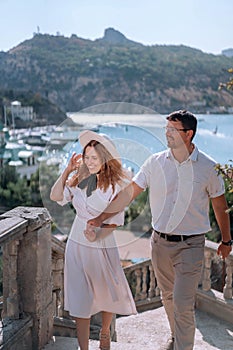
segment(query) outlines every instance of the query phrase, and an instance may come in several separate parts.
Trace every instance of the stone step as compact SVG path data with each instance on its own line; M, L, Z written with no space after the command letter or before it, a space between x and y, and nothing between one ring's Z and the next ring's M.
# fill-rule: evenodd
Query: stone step
M161 307L157 309L148 311L131 316L117 318L116 324L117 342L111 342L111 350L134 350L138 349L143 350L159 350L160 346L165 343L169 335L169 328L164 309L165 308ZM224 350L233 350L233 324L227 323L219 319L199 310L196 310L196 329L194 350L215 350L219 349ZM55 337L43 350L75 350L79 349L76 338ZM99 341L90 340L90 350L99 350Z

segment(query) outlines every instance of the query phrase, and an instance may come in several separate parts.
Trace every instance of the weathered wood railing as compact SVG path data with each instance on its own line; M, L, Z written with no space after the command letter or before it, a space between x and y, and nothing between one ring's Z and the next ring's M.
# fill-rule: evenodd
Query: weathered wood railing
M76 336L75 324L64 310L63 274L65 243L59 240L51 235L51 219L48 212L45 208L33 208L19 207L0 216L0 243L2 251L3 269L3 294L2 321L3 329L0 348L5 350L32 349L41 349L49 341L53 334L57 334L65 336ZM199 288L197 294L196 303L197 307L233 323L232 275L233 271L233 251L224 263L216 254L218 245L206 240L204 266ZM160 293L153 270L150 259L124 268L125 273L133 293L137 307L139 311L159 307L161 303ZM218 272L224 268L224 274ZM217 285L218 291L212 288ZM92 326L95 331L95 320Z

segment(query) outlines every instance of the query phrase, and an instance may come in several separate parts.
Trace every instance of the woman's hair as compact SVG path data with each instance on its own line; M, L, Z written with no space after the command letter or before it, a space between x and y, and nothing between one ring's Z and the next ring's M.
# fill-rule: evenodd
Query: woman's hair
M115 185L125 178L127 177L123 169L121 164L118 160L113 158L109 151L104 147L104 145L95 140L92 140L84 147L82 156L85 161L85 157L87 147L93 147L100 158L101 166L98 179L98 187L106 191L111 184L114 192L115 189ZM78 173L74 174L69 181L69 186L74 187L75 186L90 175L90 173L84 161L83 162L79 169Z

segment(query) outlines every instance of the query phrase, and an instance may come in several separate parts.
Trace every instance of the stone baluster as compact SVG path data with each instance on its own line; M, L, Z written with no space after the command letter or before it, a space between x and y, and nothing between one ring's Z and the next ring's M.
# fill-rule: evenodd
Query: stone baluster
M232 264L231 260L228 257L225 261L226 267L226 272L225 285L223 289L223 292L224 298L229 299L233 298L232 297L232 275L233 271Z
M146 265L142 267L142 285L141 296L141 300L143 300L147 298L147 276L148 268Z
M160 296L160 290L158 286L156 286L155 292L155 296Z
M141 268L137 268L134 273L135 273L136 279L136 286L135 297L135 301L137 301L141 299L141 277L142 273L141 272Z
M61 293L60 289L55 289L57 290L53 290L53 310L54 310L53 312L54 316L58 317L62 317L61 310L61 296L60 298Z
M150 285L148 294L149 298L153 298L155 295L155 276L153 268L151 264L149 265L150 279Z
M202 289L205 291L209 291L211 288L211 277L210 279L211 273L211 268L212 256L212 252L208 250L207 249L204 253L204 267L203 272Z
M4 269L7 263L7 267L8 272L6 276L8 284L7 288L8 292L8 295L6 299L6 308L4 311L3 317L7 319L19 319L19 312L20 314L19 305L19 294L18 285L17 281L18 281L17 275L18 271L18 249L19 241L15 240L7 243L4 249ZM5 278L4 283L7 282Z
M62 313L63 308L62 297L62 292L60 288L59 291L58 289L56 294L57 304L56 302L57 311L56 309L57 315L58 317L62 317L63 315L63 311Z
M52 265L53 286L53 294L55 311L55 315L59 317L63 317L64 304L63 291L63 286L64 282L63 278L64 258L55 254L53 254Z

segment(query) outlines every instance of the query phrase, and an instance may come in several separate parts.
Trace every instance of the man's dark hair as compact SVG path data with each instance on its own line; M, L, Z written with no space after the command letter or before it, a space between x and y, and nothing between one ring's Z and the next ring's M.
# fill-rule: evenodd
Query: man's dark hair
M191 140L193 139L196 133L197 125L197 118L190 112L186 110L177 110L179 111L175 111L168 115L166 119L169 121L179 121L181 122L184 129L189 130L193 130L193 135Z

